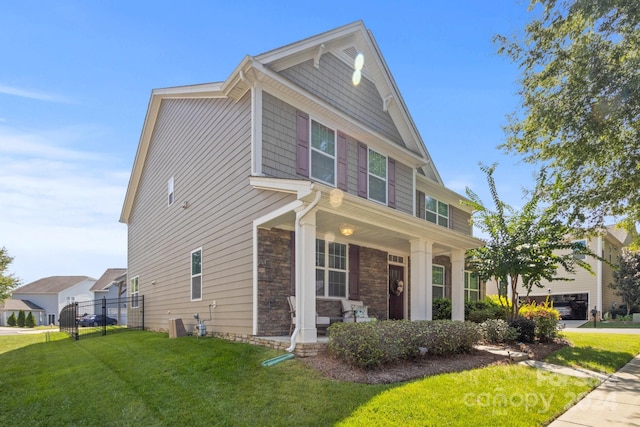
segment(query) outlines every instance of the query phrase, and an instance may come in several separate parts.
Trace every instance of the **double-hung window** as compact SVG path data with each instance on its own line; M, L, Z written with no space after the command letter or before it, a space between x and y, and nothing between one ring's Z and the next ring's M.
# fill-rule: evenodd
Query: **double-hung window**
M320 239L316 239L316 295L330 297L346 297L347 289L347 245L334 242L330 242Z
M368 195L369 199L385 204L387 204L387 157L369 148L368 151Z
M445 294L444 290L445 286L445 270L443 266L437 265L432 265L432 296L435 300L435 298L444 298Z
M311 177L332 186L335 186L336 168L336 133L331 129L312 120L311 131Z
M446 227L450 226L449 225L449 208L448 204L439 201L426 195L425 200L425 219L430 222Z
M479 278L477 274L473 272L469 271L465 271L465 301L475 301L479 300Z
M586 256L584 253L580 253L580 250L576 248L575 250L574 248L574 258L577 259L582 260L586 258ZM573 244L582 248L587 248L587 244L586 240L578 240L573 242Z
M139 278L140 277L136 276L131 279L130 280L130 288L129 292L131 300L131 308L137 308L139 305Z
M167 198L168 206L171 206L174 202L175 197L174 194L174 177L172 177L168 180L167 187Z
M191 300L193 301L202 299L202 249L200 248L191 252Z

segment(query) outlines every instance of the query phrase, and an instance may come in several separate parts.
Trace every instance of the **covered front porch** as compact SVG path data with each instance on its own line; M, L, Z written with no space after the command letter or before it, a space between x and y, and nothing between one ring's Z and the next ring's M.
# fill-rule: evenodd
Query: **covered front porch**
M368 315L379 320L393 319L432 320L432 294L434 259L447 259L445 273L449 287L446 293L452 300L452 320L464 320L464 252L483 243L479 240L454 230L431 223L417 217L323 185L306 181L251 178L254 187L279 191L288 191L297 195L294 201L254 221L254 303L254 336L284 336L292 321L286 298L295 294L295 343L317 343L319 339L315 316L327 316L338 322L342 317L341 300L359 300L368 308Z

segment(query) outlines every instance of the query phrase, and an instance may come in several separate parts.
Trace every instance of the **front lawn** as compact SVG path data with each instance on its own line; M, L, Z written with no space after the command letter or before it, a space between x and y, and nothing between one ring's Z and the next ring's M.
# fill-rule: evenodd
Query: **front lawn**
M541 375L534 369L517 365L497 366L457 373L446 374L394 385L366 385L327 380L301 362L293 359L270 367L262 367L260 362L281 354L274 350L216 339L191 337L169 339L166 334L141 331L121 333L72 341L60 333L51 333L51 342L44 342L44 335L0 336L0 384L4 385L0 398L0 425L230 425L303 425L307 426L354 425L488 425L538 426L548 422L594 386L592 381L554 375ZM627 349L614 350L629 354Z

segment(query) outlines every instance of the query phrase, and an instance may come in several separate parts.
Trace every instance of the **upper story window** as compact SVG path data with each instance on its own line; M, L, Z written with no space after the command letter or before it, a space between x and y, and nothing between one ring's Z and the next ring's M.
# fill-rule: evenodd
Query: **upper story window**
M425 200L425 219L431 222L445 227L449 227L449 205L426 195Z
M369 148L368 151L368 198L379 202L385 204L387 203L387 157Z
M202 249L200 248L191 252L191 300L202 300Z
M167 196L168 206L171 206L174 202L174 177L172 177L168 180L167 187Z
M578 250L574 250L574 258L577 259L582 260L586 258L586 255L582 253L579 253ZM578 241L574 241L573 243L584 248L588 247L587 246L587 244L586 240L576 240Z
M312 120L311 131L311 169L310 171L311 177L332 186L335 186L336 166L336 143L335 132L331 129Z
M347 297L347 245L334 242L330 242L320 239L316 239L316 296L339 297Z

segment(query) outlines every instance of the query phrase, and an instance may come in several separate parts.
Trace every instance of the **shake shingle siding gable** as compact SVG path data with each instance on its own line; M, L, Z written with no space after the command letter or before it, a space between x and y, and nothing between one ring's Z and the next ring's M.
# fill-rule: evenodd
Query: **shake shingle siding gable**
M402 139L390 115L383 111L383 101L373 83L364 76L359 85L355 87L351 82L351 76L354 69L329 52L321 56L319 69L313 66L313 59L284 70L280 74L321 99L374 130L384 135L399 145L404 146Z
M296 122L297 112L295 108L266 92L263 92L263 116L262 120L263 144L263 171L267 176L279 178L296 178Z

